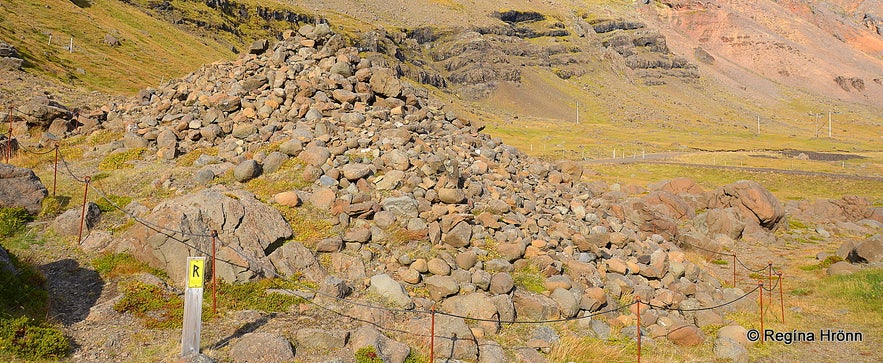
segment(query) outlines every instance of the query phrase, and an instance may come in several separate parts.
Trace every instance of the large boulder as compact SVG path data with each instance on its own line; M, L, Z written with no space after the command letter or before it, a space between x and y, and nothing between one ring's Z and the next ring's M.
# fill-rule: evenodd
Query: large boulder
M385 299L387 302L396 307L410 309L414 307L414 303L408 295L400 283L396 281L387 274L379 274L371 277L368 291L377 295Z
M0 192L0 207L7 208L12 208L19 207L23 208L32 214L36 214L40 212L43 200L48 194L47 190L40 180L32 170L0 163Z
M883 235L878 234L856 245L849 253L846 259L854 263L871 263L883 261Z
M753 181L738 181L738 182L726 185L714 191L709 199L708 209L736 207L746 221L763 227L770 230L775 229L784 218L785 210L776 197L758 183Z
M73 113L66 107L56 101L43 96L35 96L18 108L19 111L24 114L27 124L42 128L48 128L54 120L59 118L69 120L73 118Z
M186 261L188 256L205 256L211 254L212 246L210 231L217 230L217 278L228 281L247 281L258 274L271 275L272 264L267 256L293 234L291 228L278 211L257 200L253 194L240 190L208 189L165 201L154 208L152 212L143 219L153 226L137 224L122 235L116 249L120 251L129 251L139 259L167 272L174 281L184 282Z
M92 202L88 202L85 209L85 216L83 216L83 208L79 207L73 208L66 211L54 219L49 228L57 234L64 236L77 236L80 231L80 225L82 221L83 231L87 233L95 227L100 220L101 212L98 206Z

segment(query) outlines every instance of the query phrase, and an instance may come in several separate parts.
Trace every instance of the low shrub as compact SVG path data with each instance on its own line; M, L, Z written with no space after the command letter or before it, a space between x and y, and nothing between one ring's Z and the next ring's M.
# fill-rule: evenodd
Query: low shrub
M40 322L27 317L23 316L15 319L0 319L0 351L7 352L24 359L47 359L64 357L70 349L70 343L59 329L51 326L44 322Z
M0 237L9 237L17 233L25 227L27 223L33 219L30 215L24 208L18 207L12 208L0 208Z

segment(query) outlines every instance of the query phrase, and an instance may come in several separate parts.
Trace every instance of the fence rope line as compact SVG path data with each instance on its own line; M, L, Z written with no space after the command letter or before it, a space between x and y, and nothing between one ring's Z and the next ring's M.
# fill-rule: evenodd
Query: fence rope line
M741 296L733 300L709 307L698 308L688 309L674 308L664 307L642 302L642 303L654 308L664 310L670 311L687 312L693 312L698 311L711 310L723 307L734 303L748 296L762 288L760 286L756 286L755 288Z
M480 318L445 312L420 309L408 309L394 308L355 301L339 297L301 284L299 288L310 292L316 295L324 296L350 305L396 313L437 314L473 321L513 324L538 324L555 323L579 320L622 310L638 303L639 300L615 308L611 308L577 316L565 318L538 320L503 320L499 318L495 319ZM113 202L101 188L96 186L92 188L114 208L121 211L127 216L136 222L156 232L164 235L176 242L180 243L205 256L212 255L198 247L176 237L175 234L185 236L206 238L212 236L208 233L195 233L167 228L139 218ZM243 252L232 244L226 244L221 237L216 237L223 247L225 245L245 260L249 266L243 266L229 260L217 259L222 262L267 277L273 277L288 280L285 276L279 274L272 268L268 268ZM759 290L772 291L775 285L768 290L761 286L756 286L754 289L731 301L710 307L690 309L673 308L644 303L648 306L660 310L684 312L698 311L715 309L732 304ZM86 179L80 179L70 168L62 153L58 153L67 172L72 178L81 183L86 183ZM687 245L714 253L730 256L734 255L705 249L685 243ZM336 312L332 309L320 305L310 299L305 300L324 309ZM399 331L403 333L428 337L429 336L405 331ZM291 293L295 292L290 289L279 289ZM262 271L256 271L252 266L258 267ZM757 271L763 271L766 267ZM456 335L452 339L456 339Z
M767 269L768 265L765 266L759 269L753 269L748 266L734 253L729 253L711 250L685 242L681 242L681 244L700 250L715 254L721 255L729 257L734 257L737 262L745 269L751 272L758 273L763 271Z

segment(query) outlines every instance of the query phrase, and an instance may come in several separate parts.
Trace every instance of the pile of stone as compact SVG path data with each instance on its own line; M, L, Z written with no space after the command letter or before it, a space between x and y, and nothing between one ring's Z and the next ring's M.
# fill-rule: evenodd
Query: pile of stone
M641 334L650 339L666 338L684 346L703 343L702 327L725 324L723 314L752 305L753 298L713 310L683 313L676 310L714 306L742 296L746 291L725 286L685 256L682 242L715 251L734 246L739 237L775 241L772 231L782 226L785 211L779 202L757 183L743 181L707 193L690 180L678 179L644 189L583 181L583 168L571 162L553 164L528 157L427 99L426 91L406 85L390 70L372 65L323 23L285 34L285 39L266 51L260 49L234 62L213 64L157 89L143 90L134 100L109 109L104 127L126 130L121 148L146 148L167 161L201 148L218 148L217 156L199 158L198 182L212 185L215 176L232 171L241 183L263 174L292 173L278 167L292 157L304 165L295 176L311 183L307 189L280 192L274 202L295 206L306 203L329 214L339 235L317 241L300 241L279 212L246 192L217 186L167 201L150 211L130 205L132 212L157 225L187 233L160 234L138 224L106 249L127 250L178 279L185 256L209 249L208 230L218 230L223 244L218 276L229 281L244 281L260 275L300 275L319 284L323 292L340 297L381 296L388 305L407 309L439 306L441 311L477 318L508 320L540 320L575 317L616 308L637 299L664 308L643 310ZM459 338L435 351L455 359L491 359L503 349L488 338L501 330L500 324L441 317L436 333ZM612 325L633 326L634 311L606 313L606 320L579 320L586 333L605 337ZM548 334L529 341L531 348L547 351L556 339ZM376 346L391 361L403 361L402 349L389 350L389 342ZM358 341L370 345L385 339L360 329ZM385 316L353 309L350 313L378 324ZM428 316L421 316L406 324L424 334ZM278 143L278 151L267 154L258 150L269 143ZM523 276L539 281L528 290ZM639 331L622 329L634 338Z
M0 42L0 69L15 70L20 70L22 66L23 60L17 50L13 46L9 44L4 42Z

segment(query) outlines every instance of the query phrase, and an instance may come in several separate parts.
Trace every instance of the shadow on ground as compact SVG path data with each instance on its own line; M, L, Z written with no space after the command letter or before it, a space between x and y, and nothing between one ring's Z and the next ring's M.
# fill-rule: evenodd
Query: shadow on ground
M49 318L68 326L84 320L100 296L105 284L96 271L90 268L80 266L76 260L70 259L63 259L43 265L39 268L46 277L49 296Z

